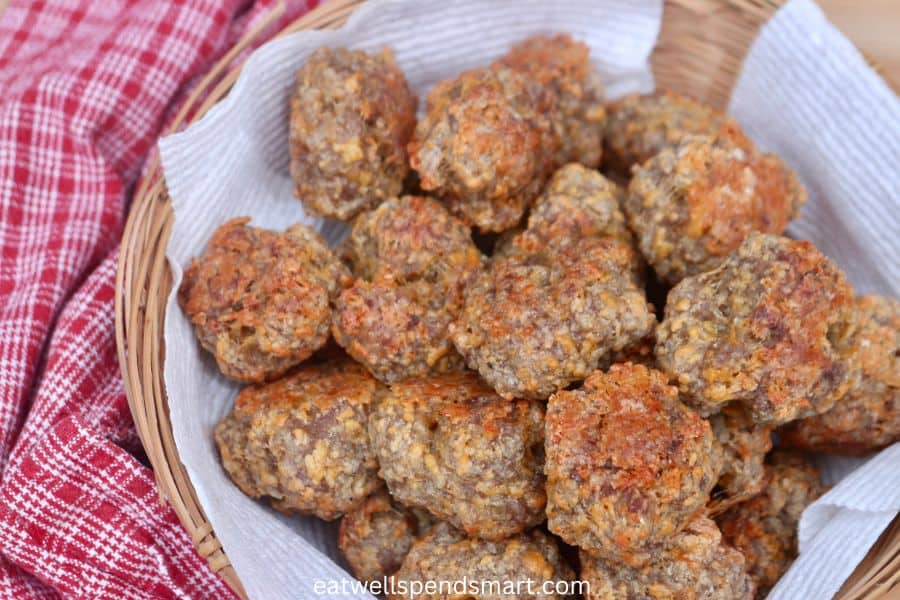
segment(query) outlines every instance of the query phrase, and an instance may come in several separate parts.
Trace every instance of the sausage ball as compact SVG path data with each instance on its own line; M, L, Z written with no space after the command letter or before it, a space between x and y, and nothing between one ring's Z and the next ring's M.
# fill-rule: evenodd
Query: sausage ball
M900 440L900 303L896 299L879 296L864 296L855 301L858 327L854 340L856 362L859 369L858 380L852 384L847 394L828 412L792 423L779 433L785 444L805 449L835 453L857 455L878 450Z
M613 365L606 374L598 370L589 376L580 390L558 392L549 398L546 420L547 517L549 530L594 556L633 566L645 564L663 541L681 531L705 505L718 476L720 465L710 424L681 402L676 388L668 384L664 374L641 365L628 363Z
M500 232L516 225L533 199L538 195L553 168L560 141L552 126L556 116L555 100L550 91L517 71L501 65L464 72L458 78L440 83L429 93L425 117L419 122L409 147L410 161L419 176L422 189L434 192L443 198L452 212L484 232Z
M510 598L525 600L539 599L547 600L564 598L544 590L545 582L572 582L575 573L565 562L553 540L536 529L502 541L490 541L468 538L445 523L439 523L429 534L416 541L393 580L396 593L387 597L391 600L447 600L461 598L471 598L481 600L502 600ZM466 581L468 586L464 589L438 589L433 593L415 593L428 582L450 584ZM501 586L518 583L520 587L512 593Z
M712 415L709 419L716 442L716 446L722 457L722 467L709 509L713 512L719 512L732 505L758 494L765 484L764 460L766 455L772 448L771 427L766 425L754 423L742 405L726 405L719 414Z
M753 233L718 269L685 279L670 291L663 321L657 329L656 357L661 368L673 377L690 402L705 415L713 414L730 401L745 404L756 422L778 424L828 410L846 392L852 376L852 335L854 323L852 291L842 272L810 243L772 235Z
M493 256L506 256L519 252L537 252L551 243L558 246L577 243L581 239L591 237L612 237L631 245L633 240L620 207L621 189L598 172L576 163L571 163L556 171L530 212L526 229L514 236L501 237Z
M531 80L551 90L556 100L559 109L552 124L561 142L555 163L559 166L569 162L577 162L592 168L599 167L602 151L602 140L606 117L603 86L599 74L589 60L589 49L586 44L574 40L567 34L558 34L554 36L535 36L516 45L505 55L498 62L522 73Z
M327 342L332 319L333 304L341 290L349 284L349 273L327 245L313 230L304 225L293 225L282 233L248 226L249 218L238 218L223 224L213 235L204 254L193 260L185 272L179 295L181 305L194 326L202 347L214 354L220 369L229 378L245 382L261 382L276 378L308 357Z
M668 540L647 565L636 567L612 562L581 552L581 579L589 582L590 592L586 594L586 600L607 600L613 598L660 600L753 600L755 591L754 585L747 573L744 555L722 542L722 535L714 521L702 515L691 521L685 529Z
M743 146L750 144L735 121L712 107L696 102L690 98L667 91L646 95L632 94L608 105L606 125L604 136L604 163L614 171L627 176L632 166L642 164L666 148L678 145L684 138L694 135L727 136Z
M795 216L806 199L806 192L792 171L776 156L741 147L724 138L688 137L677 146L667 148L634 170L623 207L642 254L661 279L672 285L685 277L713 269L744 240L751 231L780 234Z
M359 216L343 249L358 279L340 295L332 331L337 342L379 380L389 383L462 368L463 362L449 339L448 326L461 307L463 287L481 265L482 257L472 241L468 229L438 202L428 198L407 196L385 202L375 210Z
M237 397L233 410L215 428L215 438L224 468L237 486L246 494L253 497L267 497L274 508L287 514L311 514L330 521L357 506L371 493L382 485L377 476L378 465L367 434L367 415L380 386L363 368L348 360L301 367L277 382L244 388Z
M543 469L543 408L539 402L524 400L504 400L480 382L473 373L463 372L397 383L377 404L369 420L369 432L381 466L380 473L393 496L404 504L426 509L438 518L447 521L470 536L499 541L544 521L545 498Z
M307 210L317 215L345 220L400 193L408 170L406 146L412 135L416 122L417 97L411 92L389 49L374 56L358 50L319 48L297 72L295 89L290 102L290 138L291 172L295 186L295 193Z
M634 253L627 244L609 238L584 239L558 248L552 245L537 253L520 253L494 260L488 269L478 274L468 286L461 315L451 326L451 338L471 369L475 369L502 396L544 399L554 392L587 376L607 353L620 350L649 333L655 324L655 318L634 276Z
M416 537L430 528L430 518L422 516L394 501L385 490L380 490L370 496L359 506L346 513L340 522L338 546L357 578L364 581L380 581L398 570Z
M725 540L745 556L749 573L757 587L760 597L764 597L790 566L797 554L797 527L803 510L827 490L820 482L818 471L800 455L776 452L770 455L770 463L767 467L767 483L761 494L731 508L716 518Z

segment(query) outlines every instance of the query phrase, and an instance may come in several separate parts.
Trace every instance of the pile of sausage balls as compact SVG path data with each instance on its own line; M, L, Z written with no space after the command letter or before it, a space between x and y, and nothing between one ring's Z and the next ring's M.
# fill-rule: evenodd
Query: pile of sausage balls
M226 377L248 384L214 432L225 470L240 489L284 512L340 521L339 546L356 577L365 580L574 580L589 582L588 598L749 598L765 596L797 555L797 524L803 509L825 491L803 451L867 454L900 439L900 302L883 296L856 297L841 270L810 243L781 236L806 199L805 189L782 159L757 149L730 117L688 98L665 92L608 102L586 46L567 35L527 39L494 62L438 84L428 93L423 114L392 54L321 48L298 71L290 112L290 157L296 193L306 212L351 223L351 233L335 250L304 224L279 232L254 228L246 217L223 224L186 271L179 298L201 341ZM541 590L531 597L559 597Z

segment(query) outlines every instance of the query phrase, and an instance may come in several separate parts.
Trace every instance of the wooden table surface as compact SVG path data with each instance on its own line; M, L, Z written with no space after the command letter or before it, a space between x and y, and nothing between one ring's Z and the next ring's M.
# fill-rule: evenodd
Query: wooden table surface
M831 21L861 49L868 57L879 65L879 71L895 91L900 91L900 0L817 0ZM10 0L0 0L0 13L5 7Z
M900 0L817 0L831 21L861 50L878 65L880 73L896 91L900 91Z

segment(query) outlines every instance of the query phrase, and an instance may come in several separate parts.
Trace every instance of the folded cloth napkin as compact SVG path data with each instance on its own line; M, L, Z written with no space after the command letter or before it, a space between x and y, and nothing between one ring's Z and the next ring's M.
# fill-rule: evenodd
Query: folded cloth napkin
M151 0L98 2L90 0L14 0L0 12L0 372L0 598L228 598L231 591L208 568L169 507L160 501L151 471L145 466L124 393L115 351L113 302L118 248L130 194L163 126L194 79L280 3L274 0ZM294 1L270 30L308 10L310 2Z

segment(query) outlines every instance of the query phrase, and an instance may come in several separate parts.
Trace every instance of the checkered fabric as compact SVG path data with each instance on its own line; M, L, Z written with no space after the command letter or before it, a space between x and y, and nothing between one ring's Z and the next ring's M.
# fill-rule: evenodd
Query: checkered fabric
M0 16L0 598L228 598L231 591L208 568L168 507L161 502L129 414L115 353L113 301L118 246L132 191L160 132L187 91L224 52L273 10L276 0L13 0ZM308 9L310 2L295 1L266 34Z

